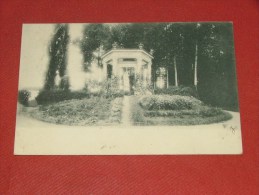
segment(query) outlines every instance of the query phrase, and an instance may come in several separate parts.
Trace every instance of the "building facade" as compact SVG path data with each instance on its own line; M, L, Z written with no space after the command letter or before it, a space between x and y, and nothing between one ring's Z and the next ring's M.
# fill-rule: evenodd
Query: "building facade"
M128 92L133 93L136 86L136 82L140 80L143 87L147 86L147 85L151 84L152 68L152 61L153 57L152 55L152 51L149 53L144 50L142 44L139 45L139 48L135 49L131 49L117 48L117 44L113 44L113 48L109 51L101 56L102 66L103 64L103 78L107 79L111 79L117 76L119 83L119 89Z

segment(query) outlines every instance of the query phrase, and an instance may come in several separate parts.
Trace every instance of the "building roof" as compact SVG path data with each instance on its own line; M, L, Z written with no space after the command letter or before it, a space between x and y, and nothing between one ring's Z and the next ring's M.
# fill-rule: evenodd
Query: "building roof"
M109 51L105 53L101 56L102 59L108 55L115 52L141 52L146 55L150 57L152 59L154 58L151 54L146 51L142 49L136 49L138 48L132 49L120 48L118 49L112 49Z

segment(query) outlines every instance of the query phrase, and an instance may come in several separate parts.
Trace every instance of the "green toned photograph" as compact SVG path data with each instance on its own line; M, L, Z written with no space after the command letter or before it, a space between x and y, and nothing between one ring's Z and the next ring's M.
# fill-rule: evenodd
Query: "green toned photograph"
M242 154L240 115L238 101L233 30L233 24L229 22L179 22L177 23L121 23L27 24L23 24L16 123L15 154L22 155L32 154L37 155L93 155L170 154Z

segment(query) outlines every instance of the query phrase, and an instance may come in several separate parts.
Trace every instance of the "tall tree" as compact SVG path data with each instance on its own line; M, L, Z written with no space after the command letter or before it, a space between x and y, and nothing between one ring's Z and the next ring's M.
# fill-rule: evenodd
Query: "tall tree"
M83 33L83 39L80 46L83 54L83 58L84 62L83 67L84 71L88 72L90 70L91 62L93 61L94 57L93 52L98 49L102 44L105 50L111 48L110 39L111 32L111 28L109 25L105 24L101 24L95 23L97 24L86 24Z
M195 53L194 68L194 85L197 91L198 77L198 38L197 34L199 33L199 29L201 25L202 24L198 23L197 22L195 30L196 32L195 31L196 36L195 49Z
M179 85L178 69L177 62L177 58L178 60L181 56L182 58L183 46L184 37L183 32L183 26L181 23L177 23L173 24L174 23L168 23L164 29L165 30L164 39L165 58L166 60L167 66L173 65L174 75L174 85L177 86Z
M190 44L194 44L194 49L193 54L194 52L193 61L193 84L197 90L199 80L200 76L198 76L203 74L204 72L203 76L207 77L212 70L212 73L215 69L212 64L212 61L218 58L217 54L217 38L214 31L216 26L212 23L197 23L194 25L192 25L192 30L189 32L193 37L195 41Z
M68 26L67 24L56 24L54 34L49 47L49 64L46 76L44 87L45 90L49 90L54 88L55 86L55 78L58 71L58 73L61 78L61 82L59 87L62 89L67 89L69 85L68 82L64 83L62 80L66 73L67 61L67 46L69 41Z
M232 108L237 107L237 94L236 87L235 66L234 55L233 40L232 27L230 23L204 23L201 27L201 32L202 40L200 43L201 48L200 57L200 62L199 77L200 81L198 87L200 96L202 100L213 105L224 106L233 104Z

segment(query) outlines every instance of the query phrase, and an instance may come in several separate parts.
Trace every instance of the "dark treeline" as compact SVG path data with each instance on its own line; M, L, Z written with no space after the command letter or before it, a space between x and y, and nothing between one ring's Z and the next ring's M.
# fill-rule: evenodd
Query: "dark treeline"
M234 48L232 28L232 23L131 23L129 24L87 24L84 29L83 38L80 45L84 58L84 70L89 71L90 62L94 59L93 52L98 50L101 46L106 51L111 50L113 42L117 42L120 47L127 48L137 48L140 43L144 44L144 48L148 53L152 48L154 51L153 69L153 79L155 79L155 72L157 68L162 66L167 67L168 71L169 86L181 85L194 87L197 89L200 99L206 103L215 106L223 107L227 109L238 110L236 78Z

